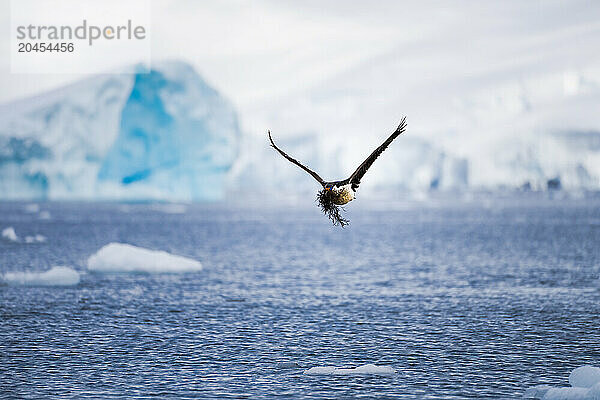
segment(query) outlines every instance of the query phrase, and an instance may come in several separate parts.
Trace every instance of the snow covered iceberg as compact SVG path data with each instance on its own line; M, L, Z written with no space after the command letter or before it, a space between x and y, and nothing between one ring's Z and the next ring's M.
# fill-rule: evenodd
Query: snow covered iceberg
M171 254L164 251L159 251L147 249L123 243L111 243L104 246L97 252L88 258L88 270L99 272L135 272L158 273L177 273L198 271L202 269L201 263L195 260L188 258Z
M213 200L224 195L224 177L237 157L240 135L236 114L230 103L204 82L191 66L179 62L157 63L149 70L137 66L127 73L96 76L48 93L0 106L0 199L99 199Z

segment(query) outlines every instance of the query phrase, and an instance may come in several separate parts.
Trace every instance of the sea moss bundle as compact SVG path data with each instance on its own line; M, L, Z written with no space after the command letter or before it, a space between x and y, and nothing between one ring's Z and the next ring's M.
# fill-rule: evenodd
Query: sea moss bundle
M317 195L317 202L321 208L322 212L331 220L334 226L337 225L344 227L349 224L349 220L342 217L341 212L343 208L333 203L333 192L324 189L319 191Z

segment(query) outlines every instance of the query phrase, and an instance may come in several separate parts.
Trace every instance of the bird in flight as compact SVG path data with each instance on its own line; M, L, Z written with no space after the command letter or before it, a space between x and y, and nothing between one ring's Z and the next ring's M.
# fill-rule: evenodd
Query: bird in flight
M276 150L285 158L302 169L309 174L320 183L323 189L318 192L317 197L317 201L323 212L331 220L334 225L339 225L343 227L349 223L348 219L343 218L340 212L340 207L353 200L362 178L374 162L392 142L396 138L406 130L406 117L404 117L395 131L377 148L370 154L354 172L350 177L344 180L326 182L315 172L295 159L289 156L274 143L269 130L268 133L269 139L272 147Z

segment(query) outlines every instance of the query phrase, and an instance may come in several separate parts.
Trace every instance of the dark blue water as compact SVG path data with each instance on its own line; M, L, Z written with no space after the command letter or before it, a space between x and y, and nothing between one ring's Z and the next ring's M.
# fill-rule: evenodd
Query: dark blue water
M521 396L527 387L538 384L566 385L570 370L584 364L600 364L600 210L598 201L506 202L482 204L419 204L378 211L350 209L351 226L345 230L331 227L318 210L263 210L216 206L189 206L184 214L168 214L151 205L41 204L42 210L49 210L51 219L40 221L38 213L26 213L22 204L0 203L0 228L12 225L20 236L42 234L48 238L46 243L26 244L0 240L0 271L45 270L54 265L69 265L82 273L80 284L69 287L31 287L0 285L0 395L7 398L72 397L251 398L512 398ZM185 274L85 274L87 258L105 244L114 241L167 251L201 260L204 271ZM355 366L368 363L391 366L398 372L391 376L311 376L302 373L312 366Z

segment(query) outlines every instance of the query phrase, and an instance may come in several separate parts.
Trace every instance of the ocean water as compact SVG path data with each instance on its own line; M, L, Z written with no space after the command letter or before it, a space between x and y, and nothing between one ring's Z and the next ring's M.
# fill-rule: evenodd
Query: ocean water
M529 386L540 384L566 386L570 370L584 364L600 365L600 209L598 200L419 203L373 210L348 207L351 224L347 229L333 228L317 209L251 208L211 205L180 206L139 204L40 203L39 210L19 203L0 203L0 230L12 226L21 241L0 240L0 272L47 270L56 265L70 266L81 273L79 284L71 286L25 286L0 284L0 395L4 398L126 398L155 396L161 398L519 398ZM86 273L86 258L111 241L167 251L201 261L204 267L200 272L171 274L118 273ZM308 375L303 372L315 366L353 367L366 364L392 367L396 374L344 376ZM24 243L24 236L42 234L46 242Z

